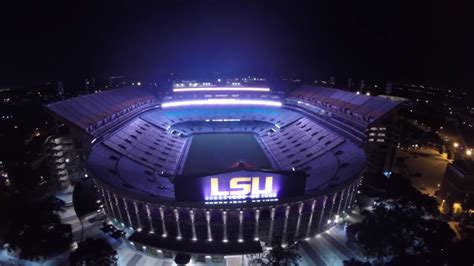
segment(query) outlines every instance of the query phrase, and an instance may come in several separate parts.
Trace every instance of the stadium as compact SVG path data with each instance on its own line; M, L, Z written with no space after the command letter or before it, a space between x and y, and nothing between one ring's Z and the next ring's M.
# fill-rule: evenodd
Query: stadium
M228 255L261 253L261 242L267 243L276 240L286 243L310 238L331 227L350 212L363 172L372 169L388 173L394 156L391 152L396 140L390 129L397 103L388 99L330 88L314 86L303 86L286 93L275 91L267 87L215 86L209 84L188 86L179 83L171 92L161 95L140 87L114 89L51 104L46 107L58 121L69 126L76 142L81 143L88 173L94 181L108 219L115 225L127 230L127 240L131 247L153 256L173 258L176 254L188 254L201 261L205 256L222 257Z

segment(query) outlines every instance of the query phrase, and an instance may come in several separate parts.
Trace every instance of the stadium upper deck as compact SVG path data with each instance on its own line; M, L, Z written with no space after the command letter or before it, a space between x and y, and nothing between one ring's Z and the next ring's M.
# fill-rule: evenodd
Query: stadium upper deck
M291 98L300 99L306 102L309 102L331 113L341 115L364 126L374 122L386 115L400 103L397 102L388 100L388 99L357 94L352 92L344 91L331 88L316 86L306 86L292 92L289 96Z

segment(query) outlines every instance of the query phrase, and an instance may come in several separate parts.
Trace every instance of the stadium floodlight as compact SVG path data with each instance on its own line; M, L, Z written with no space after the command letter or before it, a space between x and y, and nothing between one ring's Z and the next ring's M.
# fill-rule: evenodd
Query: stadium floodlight
M263 87L193 87L191 88L175 88L174 87L173 92L186 92L205 91L246 91L265 92L269 92L271 88Z
M253 105L268 106L281 107L283 103L276 101L264 100L242 99L238 99L221 98L217 99L192 100L177 101L171 102L166 102L162 104L162 108L177 107L185 106L208 105Z

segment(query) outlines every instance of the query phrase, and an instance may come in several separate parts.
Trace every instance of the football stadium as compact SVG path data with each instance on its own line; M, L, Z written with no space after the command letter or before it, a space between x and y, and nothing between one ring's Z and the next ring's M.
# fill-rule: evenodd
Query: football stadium
M397 103L390 100L327 87L303 86L284 93L265 87L222 86L179 85L163 95L141 87L120 88L83 96L51 104L46 107L57 120L70 128L76 142L81 143L88 173L93 179L108 221L127 231L126 239L130 246L151 256L173 257L177 254L187 254L201 260L205 256L221 257L229 255L261 253L262 245L276 239L284 243L311 238L333 226L350 213L364 171L390 172L396 136L390 129Z

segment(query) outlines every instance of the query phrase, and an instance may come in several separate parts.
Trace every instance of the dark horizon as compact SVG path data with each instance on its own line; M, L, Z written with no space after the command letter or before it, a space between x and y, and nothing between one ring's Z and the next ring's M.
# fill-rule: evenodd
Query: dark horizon
M37 82L61 80L79 80L90 76L105 77L119 74L141 79L155 79L172 72L190 76L203 76L218 72L225 76L261 75L270 77L281 76L325 79L335 75L337 83L345 83L350 76L355 83L363 78L367 82L411 82L430 85L472 90L474 70L471 63L473 40L472 30L468 21L468 8L461 6L445 6L441 2L413 3L406 1L399 3L382 3L375 1L340 4L336 3L324 4L264 1L256 3L250 1L221 3L214 1L189 2L183 1L165 1L147 6L134 4L117 4L113 2L101 4L82 3L76 6L59 2L54 5L35 3L28 5L10 4L0 19L4 39L0 44L1 57L0 66L0 86L22 85Z

